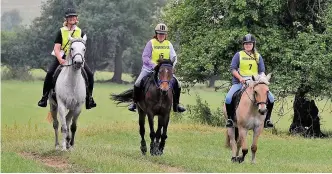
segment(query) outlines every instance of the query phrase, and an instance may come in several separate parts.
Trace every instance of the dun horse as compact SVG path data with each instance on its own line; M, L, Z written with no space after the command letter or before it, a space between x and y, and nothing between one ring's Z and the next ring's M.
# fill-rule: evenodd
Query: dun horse
M63 135L61 146L64 151L74 146L74 139L77 126L76 125L77 120L81 112L81 108L85 101L86 95L86 86L85 81L82 75L82 69L84 66L85 61L84 57L85 51L86 35L82 38L77 39L69 38L71 42L70 50L70 54L66 58L66 65L64 65L56 81L55 88L56 98L56 102L52 97L52 91L49 95L50 107L50 112L52 116L53 122L53 127L55 131L55 143L56 149L59 149L58 132L58 127L59 123L57 117L57 113L59 113L61 126L61 131ZM71 133L68 131L70 126Z
M167 60L162 60L158 65L153 74L145 80L142 80L144 86L140 96L137 104L138 106L140 134L141 138L141 146L140 148L143 155L145 155L147 151L146 141L144 137L145 133L145 118L147 114L150 130L150 137L151 141L150 146L150 155L162 155L165 146L165 142L167 138L167 130L173 98L172 90L172 86L171 82L173 77L173 67L171 62ZM132 88L118 95L112 94L112 99L119 103L132 101L133 92ZM158 127L156 133L154 130L154 116L158 115Z
M255 164L255 159L256 155L258 138L260 135L264 127L264 121L266 116L267 110L266 104L267 106L269 88L268 87L271 74L266 75L262 74L263 75L252 76L252 81L249 81L247 86L245 87L238 106L236 110L235 121L235 128L227 128L226 145L232 149L232 161L241 163L244 161L245 157L248 152L247 141L247 134L248 130L253 130L253 141L251 146L252 158L251 162ZM242 156L239 156L240 149L242 149ZM227 115L225 107L224 105L224 114Z

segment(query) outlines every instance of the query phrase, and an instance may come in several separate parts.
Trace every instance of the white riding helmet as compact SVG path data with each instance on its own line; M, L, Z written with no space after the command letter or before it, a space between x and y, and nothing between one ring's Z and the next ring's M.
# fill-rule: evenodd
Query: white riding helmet
M155 32L158 34L167 34L168 29L166 25L164 23L160 23L156 25L158 26L155 27Z

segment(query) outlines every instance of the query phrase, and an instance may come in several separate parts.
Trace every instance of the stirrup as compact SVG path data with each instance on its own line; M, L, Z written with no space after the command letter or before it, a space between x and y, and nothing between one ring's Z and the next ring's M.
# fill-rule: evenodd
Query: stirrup
M136 104L135 103L132 103L128 106L128 110L134 112L136 112Z

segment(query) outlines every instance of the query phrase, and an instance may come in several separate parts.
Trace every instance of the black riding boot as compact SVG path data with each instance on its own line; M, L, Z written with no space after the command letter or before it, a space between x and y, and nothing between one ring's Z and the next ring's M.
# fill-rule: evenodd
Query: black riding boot
M38 106L42 107L46 107L47 105L47 103L49 91L45 91L47 92L44 92L42 97L40 101L38 102Z
M140 93L140 89L141 91L140 87L138 87L134 86L133 97L133 102L128 106L128 110L133 111L131 112L136 112L136 107L137 109L136 105L137 101L138 101L138 97Z
M233 104L224 104L226 105L227 117L228 119L226 123L226 127L231 128L234 126L233 121L234 123L233 119L234 121L234 113L235 113Z
M92 96L93 89L94 88L90 86L92 85L90 85L87 90L86 97L86 109L90 109L96 107L96 104Z
M173 111L176 112L183 112L187 110L183 107L181 105L180 107L179 100L180 100L181 88L178 87L177 89L175 86L174 90L173 101Z
M270 128L274 127L274 126L270 119L271 118L271 114L273 109L274 103L272 103L268 102L267 107L267 111L268 109L265 120L264 125L265 128Z

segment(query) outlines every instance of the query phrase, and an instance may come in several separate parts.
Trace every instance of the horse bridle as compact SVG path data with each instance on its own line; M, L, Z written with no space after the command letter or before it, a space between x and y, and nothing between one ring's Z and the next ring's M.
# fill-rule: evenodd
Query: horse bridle
M170 81L173 79L169 80L160 80L159 78L159 74L160 72L159 71L162 66L170 67L174 67L172 65L168 64L163 64L159 67L158 72L158 74L157 79L158 77L157 81L158 80L156 85L160 90L160 84L164 82L166 82L170 88Z
M71 57L70 56L71 62L71 64L63 65L64 66L72 66L73 65L73 61L74 57L78 55L82 57L83 62L85 62L85 58L81 53L77 53L73 55L71 55L71 50L70 53L69 53ZM75 42L80 42L84 44L85 46L85 42L84 42L80 40L76 40L78 41L73 41L71 44L71 45ZM68 48L71 49L71 48L72 47Z
M251 99L249 94L248 94L246 90L245 91L248 97L252 102L253 103L258 106L261 104L266 104L269 102L265 101L267 102L258 102L256 101L255 94L254 95L254 100ZM267 84L263 82L259 82L257 83L253 86L253 90L255 87L256 86L260 84L265 84L265 85Z

